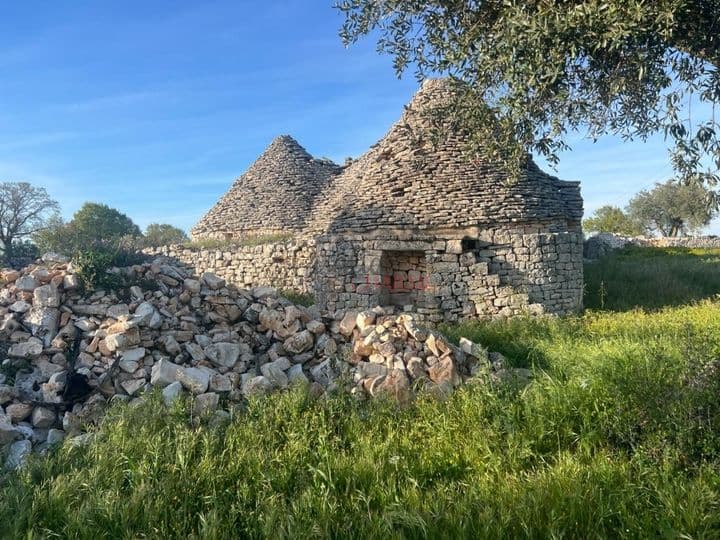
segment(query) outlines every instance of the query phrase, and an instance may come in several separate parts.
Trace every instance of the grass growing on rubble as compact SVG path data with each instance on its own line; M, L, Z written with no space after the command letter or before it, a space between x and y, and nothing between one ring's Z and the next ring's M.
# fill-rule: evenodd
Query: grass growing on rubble
M240 239L223 239L207 238L184 242L182 245L187 248L194 249L230 249L234 247L238 247L257 246L274 243L289 242L295 237L289 233L278 233L276 234L271 234L252 236Z
M315 401L299 390L252 402L225 427L192 427L182 406L167 412L156 397L142 408L118 407L107 417L93 444L79 449L65 445L49 459L34 459L24 471L0 481L0 536L102 538L373 537L497 538L536 537L658 537L717 538L720 528L720 303L704 300L691 305L651 311L591 312L576 318L465 324L446 329L453 337L468 336L504 353L513 365L534 368L534 379L527 387L465 386L444 403L425 397L406 407L384 402L359 403L346 395Z
M299 291L290 289L282 289L278 291L281 296L289 300L294 304L303 306L307 307L311 306L316 303L313 295Z

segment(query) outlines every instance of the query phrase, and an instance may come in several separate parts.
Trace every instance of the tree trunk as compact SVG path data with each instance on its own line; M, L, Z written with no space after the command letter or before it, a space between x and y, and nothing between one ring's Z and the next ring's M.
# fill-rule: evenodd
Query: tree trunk
M9 263L13 256L13 246L12 239L5 239L1 241L3 242L4 259Z

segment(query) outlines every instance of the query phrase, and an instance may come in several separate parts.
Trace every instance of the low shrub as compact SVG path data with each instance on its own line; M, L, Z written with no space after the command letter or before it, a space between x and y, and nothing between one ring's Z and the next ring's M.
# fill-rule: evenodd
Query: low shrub
M127 247L120 242L97 244L91 248L76 252L72 260L74 266L84 286L91 288L105 288L111 290L117 290L121 288L126 288L132 285L124 274L110 271L114 268L123 268L144 262L147 258L133 249Z

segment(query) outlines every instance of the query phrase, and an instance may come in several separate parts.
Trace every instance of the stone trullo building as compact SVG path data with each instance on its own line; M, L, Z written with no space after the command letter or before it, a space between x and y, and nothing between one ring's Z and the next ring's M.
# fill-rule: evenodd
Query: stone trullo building
M578 182L565 182L544 173L530 160L521 178L510 181L501 168L486 159L467 159L465 136L456 131L431 142L428 136L435 106L446 102L452 89L444 80L427 81L389 132L363 156L345 167L314 159L290 137L279 137L191 232L194 237L240 238L281 232L294 234L292 240L261 246L236 248L215 256L183 254L197 265L209 267L246 286L269 281L281 288L298 288L313 293L320 307L329 310L389 304L416 311L431 321L453 321L477 317L507 316L524 312L565 314L582 308L582 202Z
M247 171L235 181L230 189L200 221L192 231L194 237L225 239L241 238L249 236L263 236L301 232L316 197L328 186L331 179L341 172L342 168L329 161L315 159L290 136L282 136L275 139L271 144Z

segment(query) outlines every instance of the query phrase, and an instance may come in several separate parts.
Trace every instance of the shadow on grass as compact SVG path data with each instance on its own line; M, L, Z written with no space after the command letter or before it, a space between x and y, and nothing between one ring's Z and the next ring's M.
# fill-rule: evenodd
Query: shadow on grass
M666 307L685 305L720 294L720 249L648 248L633 247L619 250L599 260L585 263L585 290L584 303L586 308L615 311L626 311L638 308L656 310Z

